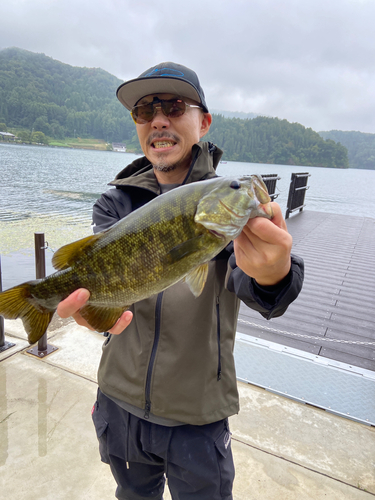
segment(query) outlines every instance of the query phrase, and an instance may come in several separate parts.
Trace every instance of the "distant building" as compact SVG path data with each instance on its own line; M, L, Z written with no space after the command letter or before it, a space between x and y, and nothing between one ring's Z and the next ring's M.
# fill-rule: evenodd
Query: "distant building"
M6 132L0 132L0 136L1 136L6 139L15 140L16 136L13 134Z
M120 152L126 152L126 145L122 143L112 143L112 145L113 151Z

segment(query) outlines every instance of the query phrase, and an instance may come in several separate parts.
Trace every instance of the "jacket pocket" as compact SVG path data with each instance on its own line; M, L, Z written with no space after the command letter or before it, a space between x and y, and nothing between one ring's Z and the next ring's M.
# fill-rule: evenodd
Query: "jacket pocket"
M101 413L100 414L99 405L96 401L92 410L92 418L96 432L97 437L99 442L99 451L102 462L109 464L110 463L109 458L107 440L107 436L108 424Z

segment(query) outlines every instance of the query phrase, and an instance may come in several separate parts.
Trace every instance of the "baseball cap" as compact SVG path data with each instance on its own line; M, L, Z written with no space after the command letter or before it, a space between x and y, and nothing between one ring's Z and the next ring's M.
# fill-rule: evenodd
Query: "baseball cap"
M147 95L161 93L168 93L192 99L200 103L205 112L208 112L203 89L201 88L197 74L192 70L182 65L171 62L163 62L145 71L137 78L128 81L119 86L116 93L118 100L130 111L141 98Z

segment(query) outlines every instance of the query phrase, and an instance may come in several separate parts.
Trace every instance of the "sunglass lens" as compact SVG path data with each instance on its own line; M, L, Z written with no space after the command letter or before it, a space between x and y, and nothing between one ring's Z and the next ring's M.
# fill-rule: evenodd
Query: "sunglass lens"
M165 116L172 118L176 118L182 116L186 110L186 106L185 102L179 99L174 99L172 100L161 100L156 104L160 105L163 112ZM155 103L153 102L148 104L136 106L132 109L131 114L135 122L139 124L144 124L150 122L154 117L156 112Z
M176 118L181 116L185 113L186 109L186 106L184 101L180 100L169 100L171 101L166 101L162 102L162 107L164 114L168 117L172 118Z
M132 111L132 116L135 122L140 124L144 124L151 121L154 115L154 109L153 104L149 104L145 105L142 105L134 107Z

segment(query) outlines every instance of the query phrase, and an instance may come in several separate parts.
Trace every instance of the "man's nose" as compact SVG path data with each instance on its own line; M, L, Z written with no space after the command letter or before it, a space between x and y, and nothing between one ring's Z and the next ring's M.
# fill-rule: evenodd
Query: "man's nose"
M169 126L170 122L168 118L163 112L161 108L161 104L159 103L154 105L154 113L155 113L151 123L152 127L157 128L165 128Z

